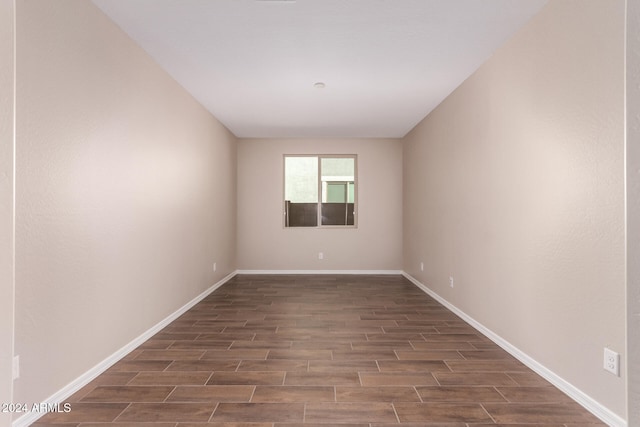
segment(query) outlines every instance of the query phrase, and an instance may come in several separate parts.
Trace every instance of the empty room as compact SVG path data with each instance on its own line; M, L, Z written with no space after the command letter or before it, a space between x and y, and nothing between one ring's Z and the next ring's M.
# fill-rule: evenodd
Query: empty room
M640 426L640 4L619 0L0 0L0 419L5 427L290 427L303 426L382 427L516 427Z

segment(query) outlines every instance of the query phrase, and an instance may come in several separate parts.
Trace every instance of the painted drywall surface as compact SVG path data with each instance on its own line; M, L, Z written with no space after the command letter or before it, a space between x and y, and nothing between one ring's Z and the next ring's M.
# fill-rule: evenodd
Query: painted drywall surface
M14 11L14 0L0 0L0 404L12 402L12 367L14 322L13 315L14 290L13 285L13 174L14 92L14 27L13 23ZM9 426L11 421L11 414L6 412L0 412L0 426Z
M626 56L627 76L626 89L627 99L626 112L627 124L626 147L627 177L627 298L628 382L628 426L640 425L640 143L640 2L630 1L627 4L627 45Z
M20 355L23 373L15 386L15 399L21 402L39 402L50 396L236 269L235 260L236 153L235 138L90 2L82 0L62 0L51 2L24 0L17 7L18 66L17 149L16 353Z
M238 146L238 265L240 270L400 270L402 245L401 211L402 203L402 148L399 140L389 139L305 140L280 140L240 139ZM358 206L358 228L283 228L284 183L283 160L284 154L357 154ZM318 252L323 252L324 260L318 260Z
M625 418L625 360L624 173L623 97L624 93L624 1L551 1L538 15L409 134L404 141L404 270L528 355L617 414ZM606 345L622 354L621 378L603 371L603 349ZM449 276L454 277L454 288L449 287Z

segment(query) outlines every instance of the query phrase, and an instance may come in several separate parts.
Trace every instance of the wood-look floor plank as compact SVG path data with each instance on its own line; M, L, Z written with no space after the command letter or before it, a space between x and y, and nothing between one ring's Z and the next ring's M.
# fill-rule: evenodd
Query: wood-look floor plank
M330 425L340 427L593 427L605 425L553 386L401 276L371 275L237 275L69 398L71 413L49 413L32 425L39 427L321 427Z

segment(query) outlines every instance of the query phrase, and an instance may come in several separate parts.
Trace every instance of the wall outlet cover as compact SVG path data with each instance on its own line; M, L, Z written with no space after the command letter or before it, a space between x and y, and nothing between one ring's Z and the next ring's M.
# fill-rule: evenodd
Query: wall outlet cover
M619 363L620 357L618 353L610 349L605 347L604 350L604 369L609 372L619 377Z

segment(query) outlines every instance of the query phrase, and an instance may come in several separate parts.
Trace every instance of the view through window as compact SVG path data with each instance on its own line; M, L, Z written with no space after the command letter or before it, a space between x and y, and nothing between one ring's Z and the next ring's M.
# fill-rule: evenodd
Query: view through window
M356 155L284 155L284 205L285 227L349 226L356 226Z

